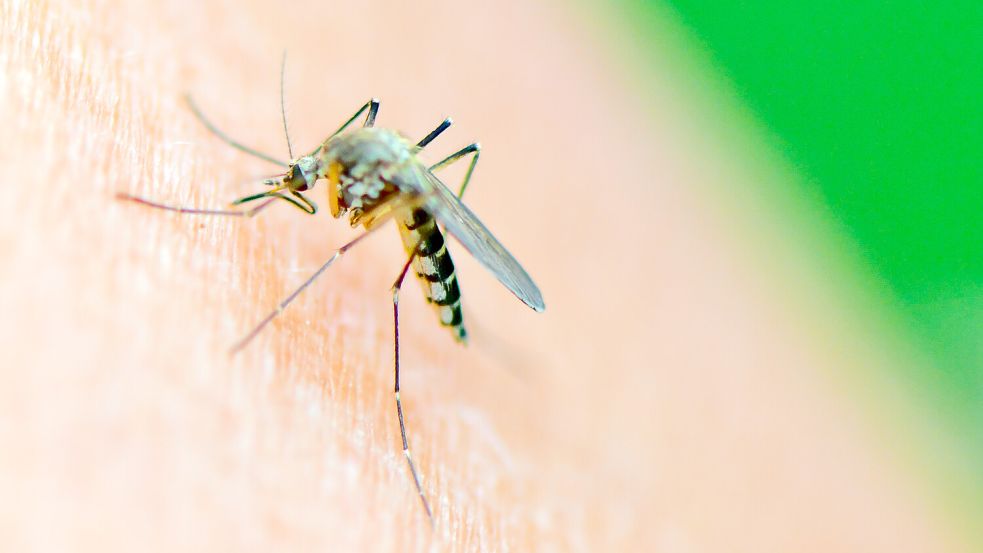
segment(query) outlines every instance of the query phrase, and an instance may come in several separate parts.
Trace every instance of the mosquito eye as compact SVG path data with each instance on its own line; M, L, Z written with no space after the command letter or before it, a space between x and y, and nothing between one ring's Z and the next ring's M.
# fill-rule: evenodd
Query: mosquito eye
M308 189L308 184L301 170L295 165L289 169L285 179L290 189L298 191L304 191Z

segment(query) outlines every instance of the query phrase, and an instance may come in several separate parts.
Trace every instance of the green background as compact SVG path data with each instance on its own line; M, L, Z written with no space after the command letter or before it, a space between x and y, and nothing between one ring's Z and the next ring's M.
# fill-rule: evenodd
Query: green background
M920 365L919 374L905 374L958 430L972 450L983 451L983 191L980 90L983 83L983 2L789 2L757 1L714 3L691 0L626 2L631 14L638 14L654 28L665 29L667 17L682 25L686 41L725 79L754 118L772 133L781 155L800 173L796 193L819 202L845 231L876 278L883 282L891 297L880 304L901 322L929 361Z

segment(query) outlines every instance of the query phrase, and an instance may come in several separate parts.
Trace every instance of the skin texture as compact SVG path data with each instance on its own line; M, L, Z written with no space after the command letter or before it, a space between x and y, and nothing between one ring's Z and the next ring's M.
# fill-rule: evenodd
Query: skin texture
M373 4L354 9L314 2L283 11L272 4L228 2L109 3L3 2L0 119L6 197L0 210L0 292L4 306L0 414L0 550L661 551L959 551L960 542L891 446L896 427L860 408L837 378L859 367L883 367L895 362L844 320L844 306L790 236L762 241L755 210L727 209L714 199L716 183L749 183L758 177L720 154L726 149L707 141L665 67L654 67L654 94L633 93L627 67L611 63L601 31L554 6L511 2L482 6ZM323 183L309 195L324 209L314 218L281 204L250 220L181 216L114 201L118 190L180 205L219 208L234 198L262 190L252 179L278 169L234 151L204 131L180 99L191 91L206 114L232 137L286 159L278 111L278 58L289 50L287 96L295 154L312 148L372 95L383 99L378 123L420 138L448 114L457 122L424 155L433 162L480 136L484 149L466 200L524 265L545 293L546 314L529 311L452 242L471 336L467 349L453 342L410 281L402 294L403 396L412 447L436 516L436 531L428 526L400 452L392 392L391 284L405 259L395 230L383 229L347 254L241 354L230 358L226 349L355 233L328 215ZM452 184L464 173L462 163L444 176Z

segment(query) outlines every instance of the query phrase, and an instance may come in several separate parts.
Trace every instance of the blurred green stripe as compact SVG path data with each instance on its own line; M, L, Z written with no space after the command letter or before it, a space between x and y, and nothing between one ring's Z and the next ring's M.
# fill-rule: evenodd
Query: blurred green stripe
M819 197L859 247L865 260L890 287L903 318L934 363L921 369L923 374L909 375L938 399L938 408L960 424L968 439L983 449L983 151L983 102L979 99L983 83L983 2L823 2L795 3L755 1L710 4L693 0L635 2L633 7L656 23L668 7L698 40L753 114L778 136L785 157L800 170L806 197Z
M910 414L948 425L935 435L913 432L911 443L886 445L907 457L903 462L929 486L966 538L983 545L983 472L974 467L983 467L983 160L983 100L983 2L918 3L832 2L791 4L753 1L711 4L690 0L620 0L610 11L635 40L628 46L640 56L629 65L643 77L634 84L646 87L645 69L652 58L680 79L680 87L710 119L723 118L720 132L744 131L753 143L767 145L799 175L762 186L763 197L774 197L780 213L789 213L789 229L801 226L802 207L818 222L832 216L826 249L812 254L851 267L857 253L868 272L857 276L857 288L882 310L880 320L903 325L899 331L925 356L896 368L894 374L858 375L857 387L873 382L891 386L904 381L918 407ZM832 260L843 232L855 247L840 260ZM768 153L751 147L754 164L771 164ZM897 420L901 433L906 422ZM892 347L888 337L882 347Z

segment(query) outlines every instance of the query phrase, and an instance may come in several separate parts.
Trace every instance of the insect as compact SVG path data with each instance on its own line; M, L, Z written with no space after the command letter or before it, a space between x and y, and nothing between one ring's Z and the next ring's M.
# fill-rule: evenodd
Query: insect
M284 201L312 216L318 207L304 194L325 180L331 215L337 219L347 214L352 227L364 226L364 232L338 249L315 273L289 295L232 348L233 353L242 349L338 258L392 218L396 222L408 257L392 286L394 334L394 393L403 453L429 522L433 525L433 515L409 448L400 394L399 317L399 291L411 266L421 283L426 300L435 307L440 323L449 329L454 339L464 344L467 337L461 307L461 296L453 262L446 248L443 230L451 235L520 300L538 312L545 309L541 292L525 270L460 199L469 183L480 155L479 143L470 144L431 166L424 165L417 154L453 123L448 117L416 144L395 131L374 126L380 103L376 98L369 101L309 154L294 159L283 106L283 69L281 65L281 110L290 160L287 164L231 139L208 120L190 98L186 98L193 113L207 129L234 148L286 168L283 173L262 182L270 189L232 201L232 206L258 202L248 210L216 210L171 206L128 194L117 194L118 198L161 209L188 214L253 217L273 202ZM470 155L471 159L457 194L452 193L434 173ZM352 125L364 114L362 127Z

